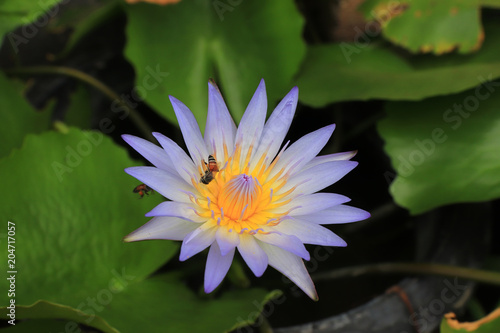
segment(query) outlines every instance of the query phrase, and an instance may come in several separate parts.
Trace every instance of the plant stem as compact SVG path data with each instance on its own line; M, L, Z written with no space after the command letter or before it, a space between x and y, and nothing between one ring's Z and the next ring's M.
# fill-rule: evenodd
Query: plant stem
M342 278L355 277L368 274L404 274L433 275L451 277L456 277L493 285L500 285L500 273L496 272L478 269L449 265L433 263L388 263L364 265L344 268L328 272L314 275L313 278L315 281L337 279Z
M60 66L31 66L29 67L20 67L5 69L5 73L13 75L39 75L43 74L62 75L71 77L86 83L101 92L113 101L117 101L126 109L132 120L144 136L150 140L155 141L154 137L151 135L152 131L147 123L137 111L128 105L109 87L100 81L84 72L73 68Z

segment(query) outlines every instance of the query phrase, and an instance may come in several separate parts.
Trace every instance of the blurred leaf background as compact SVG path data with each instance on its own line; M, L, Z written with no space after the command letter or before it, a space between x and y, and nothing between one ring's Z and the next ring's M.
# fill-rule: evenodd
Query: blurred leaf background
M143 215L162 200L158 193L141 199L131 190L138 184L122 169L147 163L123 144L119 135L129 133L152 140L151 131L159 131L184 145L168 98L170 94L187 104L203 129L207 110L207 80L215 79L237 123L261 78L266 80L270 111L295 84L299 87L299 107L288 137L291 141L326 124L337 123L337 131L324 153L358 149L359 168L329 190L349 195L354 205L371 211L373 219L334 229L350 244L307 266L312 273L380 262L418 262L423 244L415 240L423 220L432 225L435 212L476 202L488 205L490 226L481 236L487 246L484 256L472 265L493 273L500 270L500 240L498 229L500 186L500 31L500 0L391 1L387 0L345 1L184 0L168 4L106 0L23 1L5 0L0 4L0 30L3 40L0 50L0 171L3 194L0 206L0 291L0 330L7 332L197 332L262 331L311 322L348 311L381 293L401 278L392 271L378 278L318 281L319 303L315 303L298 293L275 272L268 272L259 280L236 261L222 288L207 296L202 291L203 254L181 264L177 260L178 243L163 241L124 244L121 238L147 221ZM460 313L464 320L479 320L499 305L498 287L480 284ZM7 252L9 221L15 223L16 289L16 326L8 324L9 291ZM426 237L439 239L441 231L438 227L426 229ZM500 323L496 320L487 323L490 332L500 331ZM441 332L459 332L448 327L443 318ZM422 330L418 332L439 332L437 325ZM467 221L472 233L477 221Z

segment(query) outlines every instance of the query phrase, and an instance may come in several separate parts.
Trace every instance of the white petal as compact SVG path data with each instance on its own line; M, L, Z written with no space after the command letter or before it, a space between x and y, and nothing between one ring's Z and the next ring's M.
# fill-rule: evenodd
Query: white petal
M193 114L182 102L171 96L169 96L173 107L185 142L192 159L197 167L201 167L201 161L208 158L208 153L197 122Z
M166 201L161 203L154 208L145 215L148 216L171 216L180 218L188 220L196 223L205 222L207 218L200 217L196 212L195 206L191 203L185 203L170 201Z
M176 163L172 163L177 173L189 184L191 184L191 179L193 176L196 180L198 177L198 171L195 166L192 160L188 156L183 149L179 146L174 141L167 137L157 132L152 134L163 147L169 156L172 161Z
M170 200L190 203L189 193L197 192L194 188L185 182L177 173L175 174L153 167L132 167L125 169L125 172L139 180Z
M248 106L241 120L236 133L236 145L242 146L241 147L242 154L241 155L240 163L243 163L246 157L247 152L252 144L257 145L260 140L264 125L267 112L267 98L264 80L261 81Z
M197 228L199 224L175 217L155 217L141 227L124 237L124 241L129 242L144 240L156 239L179 240L183 240L186 236L188 234Z
M276 232L270 232L272 233L264 234L258 233L254 235L255 238L262 242L277 246L283 249L301 257L306 260L310 260L310 254L306 249L304 245L296 236L283 234Z
M333 162L328 162L317 165L299 173L289 178L286 183L277 194L283 193L296 186L294 194L308 194L316 192L331 185L340 179L353 169L358 163L353 161L331 161Z
M234 140L236 132L236 126L217 87L210 83L209 84L209 93L208 112L205 133L205 142L210 154L215 154L216 160L225 161L230 157L224 155L224 143L226 146L230 155L234 146Z
M338 194L332 193L315 193L311 194L301 195L279 208L279 212L284 212L291 211L287 214L290 216L295 216L313 213L324 209L350 201L348 197Z
M174 172L173 164L167 153L163 149L152 143L148 141L138 137L131 135L126 134L121 136L126 142L140 154L156 167L170 172Z
M337 235L328 229L318 224L310 223L297 218L298 219L286 219L276 226L274 228L280 232L289 235L293 235L299 238L302 243L311 244L342 247L347 246L346 242Z
M185 237L181 247L181 250L179 260L184 261L202 251L209 246L215 241L215 233L218 227L210 226L206 223L197 228L190 234Z
M299 217L308 221L319 224L339 224L359 221L364 220L370 217L370 213L361 209L354 207L346 205L340 205L321 211L307 215L301 216Z
M287 277L306 293L312 300L318 300L318 296L315 289L314 284L310 277L308 272L301 258L287 251L275 246L264 243L261 244L261 246L268 256L269 260L269 265L275 268Z
M222 281L226 275L231 265L235 252L234 247L230 252L225 255L222 255L219 248L217 243L215 242L210 248L208 255L205 272L204 287L206 293L212 292Z
M294 143L283 152L270 175L271 177L282 169L284 170L283 175L288 172L292 175L300 171L304 165L311 161L323 148L331 137L335 128L335 125L330 125L319 129L304 136Z
M294 87L282 100L275 109L265 124L260 142L257 151L252 159L252 168L265 153L268 157L268 163L269 165L278 152L289 129L294 116L298 100L298 88Z
M266 269L268 265L268 259L267 255L254 238L254 236L245 233L240 236L240 242L238 246L238 250L245 261L254 274L258 277L262 276Z
M229 231L227 228L223 227L219 227L216 233L216 239L220 249L221 255L225 256L229 252L234 250L238 245L240 241L238 233L234 231Z

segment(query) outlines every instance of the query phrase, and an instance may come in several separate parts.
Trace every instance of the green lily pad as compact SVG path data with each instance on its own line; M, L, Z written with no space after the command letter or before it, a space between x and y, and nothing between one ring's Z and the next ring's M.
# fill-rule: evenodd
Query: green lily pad
M10 153L12 149L20 147L26 133L39 133L50 128L50 114L47 112L37 112L24 98L21 93L21 86L16 84L16 82L8 79L1 73L0 74L0 109L0 116L2 120L0 123L0 142L3 142L0 146L0 158Z
M500 1L498 0L479 0L480 5L483 7L496 8L500 8Z
M79 323L88 323L92 322L91 326L105 332L110 332L117 333L118 331L112 327L105 321L101 317L94 314L88 314L80 310L75 309L71 307L41 300L29 306L16 306L15 311L15 319L13 322L17 326L23 328L22 332L30 332L28 328L35 324L54 325L52 319L64 319L64 321L58 321L58 326L63 328L56 332L75 331ZM0 309L0 316L3 318L7 317L9 321L13 320L7 314L11 311L4 307ZM37 331L42 332L48 332L51 330L40 330L39 326Z
M202 299L191 291L181 283L178 276L174 274L162 274L148 279L138 284L133 284L122 293L118 294L109 307L102 307L101 315L120 332L225 332L244 323L254 322L262 309L262 300L266 298L267 291L260 289L237 290L223 294L220 298L212 299ZM128 320L123 318L125 313L132 317Z
M143 215L161 201L159 194L141 200L132 190L137 184L136 180L124 173L123 168L138 164L130 160L125 150L116 146L110 139L97 132L84 132L72 130L67 134L49 132L38 135L28 135L21 150L16 150L7 158L0 160L0 172L3 176L2 183L13 190L3 200L0 216L6 228L0 232L5 236L7 229L7 220L15 224L15 246L16 262L13 269L18 268L16 301L18 305L29 305L40 299L76 307L90 295L94 295L104 288L114 291L124 289L130 280L141 281L174 255L178 244L158 241L126 244L121 241L124 236L147 221ZM6 270L2 270L1 288L7 290Z
M202 298L185 286L181 273L173 273L149 276L176 253L179 243L159 240L123 244L122 237L146 222L144 215L163 199L157 193L141 199L132 190L138 182L123 172L124 168L138 164L130 160L125 150L116 146L110 139L97 132L89 132L70 129L66 134L48 132L38 135L28 135L22 147L0 161L0 173L6 176L2 184L13 191L3 199L0 211L0 219L5 222L0 236L14 246L15 262L8 262L9 267L2 266L0 277L0 289L8 291L12 281L6 279L15 276L16 319L60 319L71 327L82 324L107 332L153 332L157 331L168 332L190 331L194 332L223 331L256 319L268 291L260 289L233 290L216 298L212 295ZM4 293L0 301L0 318L9 319L7 306L14 297ZM9 226L14 228L9 236L7 232Z
M71 100L65 115L64 121L67 126L77 127L81 129L87 129L91 128L92 111L91 100L88 88L82 85L78 85L77 90L70 95Z
M469 89L486 80L492 80L500 77L500 60L498 56L500 41L500 24L493 23L485 26L487 38L481 50L471 55L448 54L438 57L429 55L423 56L405 57L396 51L378 44L355 44L343 43L309 47L307 55L297 78L301 102L316 107L322 107L328 104L341 101L352 100L386 99L391 100L419 100L434 96L456 93Z
M133 64L137 73L136 88L130 95L136 100L144 99L162 115L174 123L177 123L167 95L172 95L185 103L193 112L202 128L206 120L208 93L207 83L210 77L215 78L224 95L229 108L236 120L240 119L249 101L262 78L266 80L269 104L273 104L284 96L291 88L291 79L302 59L305 49L301 36L303 20L293 2L246 1L232 2L232 5L222 1L182 1L178 4L167 6L158 6L144 3L126 6L128 18L126 55Z
M15 52L17 52L19 45L29 43L31 39L38 33L38 31L48 24L51 18L55 16L59 10L57 3L61 2L57 0L36 1L26 0L3 0L0 4L0 38L7 34L6 38ZM12 30L19 26L28 24L34 21L34 26L28 28L24 28L19 32L13 33Z
M32 320L15 321L15 324L8 327L2 328L2 333L16 333L39 332L49 332L54 333L67 332L76 333L74 326L70 322L69 324L58 320L52 319L36 319Z
M389 102L386 107L387 117L379 122L379 131L386 143L385 149L397 174L390 188L391 193L398 204L409 209L412 214L421 213L443 205L461 202L475 202L500 198L500 158L498 142L500 135L500 114L497 109L500 102L500 82L490 82L460 94L433 98L418 102ZM391 172L386 172L387 181L392 180Z
M478 2L467 0L445 0L437 1L431 0L411 1L407 0L395 2L391 0L367 0L360 8L370 20L376 20L382 24L384 36L393 43L414 52L441 54L450 52L457 49L459 53L468 53L479 49L484 39L484 34L480 19L480 8Z

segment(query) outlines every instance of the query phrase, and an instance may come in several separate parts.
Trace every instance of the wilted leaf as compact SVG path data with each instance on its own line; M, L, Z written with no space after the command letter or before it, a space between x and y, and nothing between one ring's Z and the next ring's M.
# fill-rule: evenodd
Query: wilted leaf
M485 317L477 321L473 322L459 322L456 318L455 314L451 313L445 314L440 327L442 333L470 332L481 333L498 333L500 330L500 308L494 311Z
M500 76L500 60L498 56L500 41L500 24L495 23L486 27L488 37L480 51L474 54L468 55L451 54L438 57L433 56L405 57L392 49L373 44L352 44L344 43L310 47L302 67L297 77L297 84L300 89L300 98L302 102L315 107L321 107L331 103L350 100L386 99L393 100L418 100L434 96L460 92L473 87L485 80L495 79Z
M392 42L414 52L442 54L450 52L457 48L459 53L468 53L479 49L484 39L484 34L480 20L480 7L476 1L464 0L459 1L455 0L428 0L412 1L408 0L395 2L391 0L368 0L362 5L361 9L369 19L376 20L382 25L384 36Z

